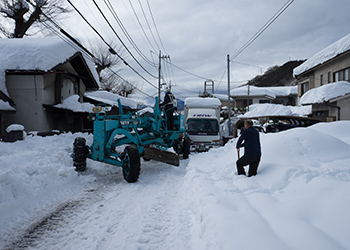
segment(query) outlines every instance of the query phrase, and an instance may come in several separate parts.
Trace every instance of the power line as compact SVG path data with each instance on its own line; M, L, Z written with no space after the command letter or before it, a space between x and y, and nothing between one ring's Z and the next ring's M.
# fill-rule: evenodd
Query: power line
M140 21L138 17L134 7L131 1L129 0L130 5L137 20L139 25L140 25L141 29L142 30L144 35L151 47L153 51L157 51L153 46L153 45L150 41Z
M206 80L211 79L209 78L203 77L196 74L190 72L180 67L175 65L171 62L167 61L167 63L168 63L174 67L188 74L201 79Z
M116 75L122 80L133 87L136 90L145 95L154 99L155 97L152 96L146 93L139 89L128 81L126 80L117 73L112 69L110 68L106 68L114 74Z
M159 40L162 46L162 47L166 54L168 54L166 50L160 37L158 29L156 25L156 24L151 8L148 0L146 0L147 2L148 8L151 15L152 20L157 34Z
M113 6L110 2L109 0L104 0L104 2L114 18L118 24L125 36L128 40L132 46L135 50L141 57L143 59L149 64L152 66L156 66L154 62L147 58L142 52L133 40L123 24L120 19Z
M90 23L82 14L71 2L70 0L67 0L68 2L74 9L83 19L93 30L100 38L109 48L109 51L113 54L117 55L124 63L126 65L131 69L139 76L148 83L155 88L158 88L146 79L138 72L125 61L120 55L116 53L112 47L108 44L102 36Z
M141 10L145 19L147 25L153 39L159 51L160 50L161 50L155 38L149 23L144 10L140 0L138 0L138 2L141 8Z
M293 0L289 0L269 19L269 20L245 45L234 54L233 55L230 59L231 61L239 55L251 44L270 26L290 5L295 1Z
M102 10L101 10L99 6L96 2L95 0L92 0L95 5L105 20L116 36L120 42L121 42L124 47L136 62L143 70L151 76L155 78L157 78L157 77L153 75L141 65L141 64L135 57L127 47L116 32L115 30L104 14Z

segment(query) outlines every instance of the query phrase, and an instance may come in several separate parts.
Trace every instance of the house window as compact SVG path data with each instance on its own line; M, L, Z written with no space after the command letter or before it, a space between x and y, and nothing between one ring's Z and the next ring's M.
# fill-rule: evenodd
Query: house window
M334 80L335 82L340 81L348 81L350 80L349 76L349 72L350 68L345 68L347 69L344 69L334 73Z
M243 105L246 106L248 106L252 104L253 102L253 100L251 99L246 100L248 99L244 99L243 101Z
M350 80L349 75L350 68L348 68L344 70L344 79L345 81L349 81Z
M323 84L323 75L321 75L320 78L320 86L324 85Z
M308 91L309 89L309 82L305 82L307 83L302 83L301 86L301 95L302 95Z
M270 103L270 101L265 99L261 99L260 98L259 103Z
M331 72L328 72L328 83L332 82L331 81Z
M335 82L339 81L339 72L335 72L334 75L334 80Z

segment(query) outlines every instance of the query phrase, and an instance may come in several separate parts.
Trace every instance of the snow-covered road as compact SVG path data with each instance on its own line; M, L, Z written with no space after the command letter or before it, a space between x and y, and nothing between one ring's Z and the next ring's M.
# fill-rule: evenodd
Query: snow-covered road
M180 167L176 167L154 161L146 162L142 160L141 179L136 183L127 183L124 179L120 168L109 166L105 164L97 164L104 168L100 173L98 169L90 169L80 176L85 177L94 176L95 180L82 188L81 193L77 193L68 200L64 200L54 206L40 217L36 217L30 227L17 235L13 235L11 244L7 244L7 248L50 249L189 249L187 245L189 234L189 228L183 220L187 218L185 214L181 215L183 178L188 160L182 160ZM96 165L94 161L88 160L88 165Z
M62 218L66 224L48 232L46 236L35 249L52 249L52 245L56 249L187 249L178 245L177 239L180 234L187 234L182 227L179 215L179 207L182 203L180 196L183 178L185 173L183 164L178 168L151 161L143 163L142 177L139 182L131 184L125 182L120 174L115 181L102 188L91 191L89 197L94 196L91 202L86 201L71 211L76 215L67 219Z

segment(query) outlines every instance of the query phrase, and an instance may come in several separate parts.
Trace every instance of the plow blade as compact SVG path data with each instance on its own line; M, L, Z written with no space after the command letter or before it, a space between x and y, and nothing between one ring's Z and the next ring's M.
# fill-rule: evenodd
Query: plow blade
M144 153L143 158L146 159L150 159L167 163L175 166L179 166L179 156L176 154L172 152L161 150L154 148L145 147L144 149Z

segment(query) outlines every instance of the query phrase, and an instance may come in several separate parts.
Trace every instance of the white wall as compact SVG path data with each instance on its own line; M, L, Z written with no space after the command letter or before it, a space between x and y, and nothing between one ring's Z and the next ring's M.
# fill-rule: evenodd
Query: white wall
M44 93L43 75L7 75L6 78L7 89L16 106L16 115L6 115L5 126L7 126L14 123L23 125L25 127L25 131L48 131L49 129L48 124L45 118L44 109L42 105L43 103L43 91Z

